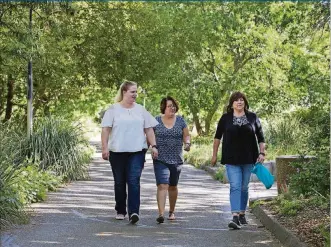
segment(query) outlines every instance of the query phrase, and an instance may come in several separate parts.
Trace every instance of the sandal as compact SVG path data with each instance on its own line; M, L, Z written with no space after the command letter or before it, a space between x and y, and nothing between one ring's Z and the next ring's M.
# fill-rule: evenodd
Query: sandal
M159 215L159 216L156 220L159 224L164 223L164 216L163 215Z
M169 215L168 220L175 220L176 219L175 216L174 212L169 212Z

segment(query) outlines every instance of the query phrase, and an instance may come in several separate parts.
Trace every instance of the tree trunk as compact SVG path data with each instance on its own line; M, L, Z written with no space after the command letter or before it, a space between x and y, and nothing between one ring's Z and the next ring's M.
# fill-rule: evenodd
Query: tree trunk
M10 119L12 115L13 103L14 87L14 80L12 75L11 74L8 76L7 87L7 94L6 101L7 99L6 106L5 119L3 120L7 121L10 120Z
M223 98L225 96L219 96L216 98L214 98L214 102L210 109L209 110L207 115L205 119L205 134L207 134L208 135L210 131L210 125L213 117L220 106L221 102L222 104ZM219 94L220 95L225 95L226 90L221 90Z
M5 92L5 82L1 80L0 83L0 118L3 112L4 112L5 102L5 96L4 98Z
M187 97L189 98L188 105L189 109L193 116L193 120L198 134L200 137L203 133L203 131L198 114L199 111L198 110L194 102L193 95L191 94Z
M197 112L193 112L192 110L193 120L195 124L195 126L197 130L198 135L201 136L203 134L203 130L201 125L200 122Z

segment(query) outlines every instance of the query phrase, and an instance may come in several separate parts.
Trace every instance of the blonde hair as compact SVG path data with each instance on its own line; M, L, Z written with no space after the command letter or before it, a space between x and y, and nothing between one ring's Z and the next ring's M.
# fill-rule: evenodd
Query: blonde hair
M128 90L131 86L137 85L137 83L132 81L126 81L122 83L115 97L115 103L120 102L123 100L123 92Z

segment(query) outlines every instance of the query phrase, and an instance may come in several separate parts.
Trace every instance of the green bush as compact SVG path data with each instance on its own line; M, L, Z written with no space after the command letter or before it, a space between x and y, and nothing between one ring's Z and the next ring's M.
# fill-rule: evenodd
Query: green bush
M292 216L296 215L299 211L303 209L306 202L306 201L303 200L299 198L297 198L291 193L289 192L278 195L275 199L271 200L273 201L268 202L272 207L275 211L283 215L287 215Z
M306 150L306 146L307 140L309 133L307 129L301 122L299 118L294 116L288 115L283 116L276 116L269 118L267 123L264 127L265 136L268 152L268 159L274 159L276 156L286 154L296 154L301 153Z
M216 180L218 180L222 182L223 184L225 181L225 175L226 171L225 166L221 166L217 171L214 176Z
M23 162L27 157L34 162L38 162L41 169L46 170L50 169L56 172L57 175L62 176L66 181L82 179L87 177L87 165L89 164L91 157L93 151L89 147L88 141L83 136L83 132L79 124L75 125L60 119L46 118L36 123L34 133L24 143L20 157L20 162Z
M300 162L292 163L293 166L297 168L297 173L290 175L289 184L290 189L294 194L299 195L307 196L319 194L326 197L330 194L330 172L329 155L326 153L320 153L320 156L317 157L317 159L306 162Z
M299 211L303 209L302 201L293 199L291 200L285 200L281 201L280 206L280 213L284 215L296 215L298 212Z
M0 228L9 226L14 223L22 223L27 222L27 216L23 209L23 205L16 196L12 196L16 193L13 190L12 186L17 183L18 172L22 166L21 164L15 162L15 158L19 155L20 151L19 145L21 138L21 134L15 131L14 126L8 122L0 124L0 191Z
M191 149L189 152L185 152L184 155L186 162L195 166L198 167L202 165L210 165L213 151L213 138L204 136L205 137L196 137L192 138L192 144ZM219 150L218 157L220 161L220 152Z
M57 177L49 171L39 171L37 165L30 164L26 167L21 167L20 169L16 169L14 173L12 183L7 183L5 188L0 191L0 226L6 227L12 224L21 223L26 223L28 219L27 215L24 210L24 207L33 202L42 201L46 199L46 192L55 190L61 183L62 179L61 177Z
M17 171L18 174L16 178L16 183L11 186L16 196L23 205L26 205L30 203L35 202L42 201L46 199L46 193L49 191L53 191L62 183L62 178L55 175L53 172L49 171L39 170L38 165L30 164L25 167Z
M307 141L307 147L310 153L322 153L329 152L330 148L330 110L328 106L326 109L319 107L311 107L311 108L303 110L298 111L294 114L301 119L301 123L305 125L309 134Z
M86 177L87 173L87 166L91 157L92 151L89 147L88 142L82 137L83 133L78 125L74 126L65 121L49 118L40 121L36 121L34 132L30 138L26 138L26 133L22 132L12 123L0 124L0 213L0 228L6 227L12 224L24 223L28 221L28 217L24 209L29 203L45 200L47 191L55 190L63 180L72 180Z

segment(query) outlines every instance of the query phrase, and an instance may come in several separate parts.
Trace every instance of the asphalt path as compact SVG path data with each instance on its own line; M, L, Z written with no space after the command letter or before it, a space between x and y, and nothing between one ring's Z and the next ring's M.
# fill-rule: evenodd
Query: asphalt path
M73 247L102 246L124 247L128 246L141 247L201 247L205 246L212 247L234 246L238 247L245 246L281 246L277 240L266 230L252 214L246 214L250 224L239 230L229 230L227 226L228 222L231 218L229 200L229 186L214 180L206 172L185 164L182 170L179 187L179 196L176 209L176 221L166 220L164 224L157 224L156 219L158 214L156 200L156 187L151 158L148 154L141 180L141 197L140 220L137 225L131 225L127 218L122 221L115 220L113 181L110 165L107 161L101 159L100 149L95 155L89 169L90 179L86 181L76 181L60 189L56 192L49 193L48 198L45 202L32 204L33 211L30 223L5 232L1 232L1 247L28 247L65 246Z

